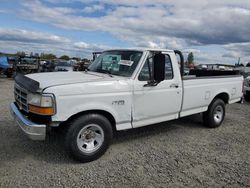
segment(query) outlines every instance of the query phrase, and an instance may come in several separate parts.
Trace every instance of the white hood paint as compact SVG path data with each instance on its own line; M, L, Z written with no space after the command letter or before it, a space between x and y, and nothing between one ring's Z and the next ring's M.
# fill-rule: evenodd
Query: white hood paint
M48 87L61 85L70 84L80 83L89 82L103 81L114 80L115 77L111 77L108 75L103 74L99 73L91 72L51 72L49 73L41 73L31 74L25 75L28 77L40 83L40 88L43 89ZM121 77L118 78L121 79Z

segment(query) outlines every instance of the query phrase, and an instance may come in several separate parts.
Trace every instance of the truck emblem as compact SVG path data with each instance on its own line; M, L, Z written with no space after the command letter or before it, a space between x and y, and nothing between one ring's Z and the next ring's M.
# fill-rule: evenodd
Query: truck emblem
M120 100L118 101L114 101L113 100L112 105L124 105L125 103L125 101L124 100Z

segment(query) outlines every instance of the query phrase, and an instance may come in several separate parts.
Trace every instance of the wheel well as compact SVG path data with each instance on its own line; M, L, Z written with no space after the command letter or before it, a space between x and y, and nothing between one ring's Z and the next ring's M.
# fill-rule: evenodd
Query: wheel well
M227 103L228 105L229 99L229 95L226 93L221 93L217 95L216 94L215 98L218 98L224 101L226 105Z
M115 130L116 132L116 123L115 119L112 114L106 111L102 110L90 110L86 111L80 112L76 114L71 116L71 117L66 120L66 122L69 122L78 117L84 115L93 113L102 115L107 118L110 122L112 126L114 132Z

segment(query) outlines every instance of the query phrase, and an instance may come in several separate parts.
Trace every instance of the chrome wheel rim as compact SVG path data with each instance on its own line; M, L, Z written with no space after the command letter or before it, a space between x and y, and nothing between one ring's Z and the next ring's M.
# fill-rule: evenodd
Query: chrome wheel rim
M94 152L99 149L102 145L104 141L104 132L102 128L99 125L95 124L90 124L85 126L79 131L79 132L77 136L77 145L80 150L85 153L87 153L89 154Z
M217 106L214 111L214 120L217 124L221 122L223 118L223 112L224 114L223 110L224 111L222 106Z

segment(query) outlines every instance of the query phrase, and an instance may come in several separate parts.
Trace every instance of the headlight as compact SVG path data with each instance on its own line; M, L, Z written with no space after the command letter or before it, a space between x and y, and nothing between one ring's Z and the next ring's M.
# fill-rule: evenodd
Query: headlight
M47 94L42 95L38 94L28 94L28 104L29 104L42 107L53 107L53 95Z
M29 110L30 112L42 115L51 115L55 114L55 105L54 96L51 94L28 94L28 102Z

